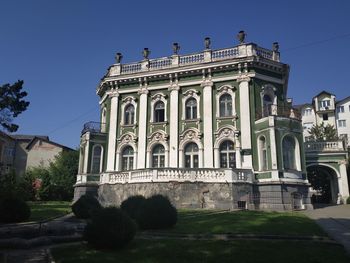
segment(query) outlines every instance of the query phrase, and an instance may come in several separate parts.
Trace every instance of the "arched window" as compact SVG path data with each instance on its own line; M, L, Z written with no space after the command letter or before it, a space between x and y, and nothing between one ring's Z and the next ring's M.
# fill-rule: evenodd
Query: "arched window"
M235 154L234 145L232 141L224 141L220 146L220 167L223 168L235 168L236 166L236 161Z
M295 151L296 143L295 145L295 140L293 137L286 135L283 139L282 145L283 157L283 165L285 170L291 169L295 170L297 169L296 164Z
M188 168L198 168L199 164L199 149L197 144L195 143L189 143L185 148L185 167Z
M220 105L220 117L223 117L232 116L232 99L231 95L227 94L225 94L221 96L219 101Z
M152 167L157 168L161 168L165 166L165 150L163 145L159 144L153 148L152 155Z
M102 147L98 145L94 147L93 146L92 156L91 173L100 173L101 171L101 161Z
M128 170L132 170L133 169L134 157L134 151L132 147L131 146L126 146L122 152L122 171Z
M267 153L266 140L264 136L260 136L259 141L259 148L260 160L259 158L260 164L260 170L264 170L263 171L268 169L267 164Z
M269 94L264 94L263 99L263 117L267 117L267 116L271 115L272 111L272 106L271 106L273 103L272 99Z
M185 119L196 119L197 117L197 100L194 98L189 98L186 102L186 108L185 106L186 113L185 117L187 118Z
M159 101L155 104L154 109L154 122L164 122L165 120L165 106L163 101Z
M133 125L134 123L134 117L135 113L134 106L131 104L130 104L125 107L124 118L124 124L127 125Z

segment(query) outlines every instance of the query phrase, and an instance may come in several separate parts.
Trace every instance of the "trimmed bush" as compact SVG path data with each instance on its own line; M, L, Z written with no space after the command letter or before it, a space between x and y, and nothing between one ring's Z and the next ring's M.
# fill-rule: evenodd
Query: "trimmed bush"
M136 219L136 215L138 211L145 201L146 200L145 197L144 197L140 195L135 195L137 196L132 196L122 202L120 208L129 215L132 219Z
M171 203L167 197L160 195L154 195L144 201L142 205L139 209L136 215L136 220L138 224L141 229L156 229L169 228L175 225L177 221L177 211L175 207Z
M346 203L349 204L350 204L350 195L347 199Z
M115 207L108 207L106 208L102 208L92 215L91 221L87 225L84 232L84 239L91 245L96 248L120 248L128 244L134 237L136 233L136 225L134 221L124 212L120 209Z
M99 202L94 196L88 195L82 195L72 206L72 210L74 214L77 218L86 219L91 217L92 213L96 210L101 209L101 206Z
M8 197L10 198L5 198L0 201L0 222L5 223L12 223L21 222L26 220L30 218L31 212L30 208L25 201L15 197Z

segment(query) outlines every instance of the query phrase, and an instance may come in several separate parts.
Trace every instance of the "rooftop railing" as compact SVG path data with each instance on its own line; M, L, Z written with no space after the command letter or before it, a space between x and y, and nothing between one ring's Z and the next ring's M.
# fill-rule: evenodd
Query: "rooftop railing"
M86 133L86 132L95 133L105 133L106 131L106 125L105 123L95 122L87 122L86 124L85 122L83 129L81 133L82 135Z
M304 143L304 146L305 152L333 152L346 151L346 149L343 140L339 140L335 141L319 141L321 142L313 141L309 141Z
M214 62L236 58L240 58L252 56L257 56L268 60L279 61L279 52L275 52L271 50L259 47L255 44L251 43L249 44L242 44L236 47L214 50L208 49L201 52L185 55L177 55L177 54L167 57L152 59L148 59L138 62L125 64L117 63L113 65L109 68L108 76L114 76L119 75L132 74L140 72L181 67L198 64L206 62Z
M288 106L280 106L272 104L270 105L265 105L262 109L258 109L256 112L256 120L266 117L271 116L276 116L289 118L294 119L301 120L301 116L300 111L296 109Z

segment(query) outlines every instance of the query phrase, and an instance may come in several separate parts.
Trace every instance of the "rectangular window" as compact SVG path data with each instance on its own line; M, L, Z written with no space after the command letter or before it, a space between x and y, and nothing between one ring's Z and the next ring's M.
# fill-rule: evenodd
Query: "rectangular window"
M344 113L344 106L338 106L337 109L337 113Z
M328 120L328 114L323 114L323 119L324 121Z
M308 108L304 110L304 116L308 116L312 114L312 109Z
M346 120L338 120L338 126L341 127L346 127Z
M191 168L191 156L189 155L185 155L185 168Z
M324 100L320 102L320 106L321 108L325 108L330 106L330 100Z

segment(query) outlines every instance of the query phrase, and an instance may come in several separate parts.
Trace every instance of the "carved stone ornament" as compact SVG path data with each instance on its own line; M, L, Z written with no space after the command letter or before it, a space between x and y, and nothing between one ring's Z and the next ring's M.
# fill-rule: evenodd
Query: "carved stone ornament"
M151 52L150 51L148 48L144 48L144 51L143 49L142 54L145 60L146 59L147 60L148 59Z
M205 49L210 49L211 41L210 37L206 37L204 41L205 47Z
M279 43L278 42L274 42L272 46L273 53L274 52L279 52Z
M177 43L173 43L173 51L174 55L177 55L180 49L180 45Z
M158 93L156 94L151 97L153 101L154 100L159 100L163 98L165 99L166 97L167 96L162 93Z
M133 101L136 102L136 99L134 97L130 96L127 97L122 100L122 102L127 103L129 103Z
M180 135L180 139L183 140L188 140L201 139L202 135L203 134L196 129L192 128L190 129L189 129L185 131Z
M221 138L226 137L235 138L237 131L236 133L233 129L233 127L224 127L220 129L219 128L218 132L215 133L215 137L217 138Z
M241 30L237 35L237 39L239 40L240 44L242 44L246 41L245 40L247 34L244 32L246 31Z
M123 135L118 139L118 143L121 144L123 144L136 143L137 139L137 137L133 134L129 132Z
M160 142L158 141L165 142L168 140L168 136L165 132L161 131L157 131L155 132L148 137L148 139L150 142L153 141Z
M117 64L121 63L122 57L123 59L122 53L118 53L120 52L116 53L115 60L116 58L116 62Z
M185 92L184 93L185 96L193 96L195 94L199 94L199 91L197 90L192 89L188 90Z
M219 87L218 86L217 91L226 93L230 90L235 91L236 89L236 87L228 86L229 85L224 85Z

